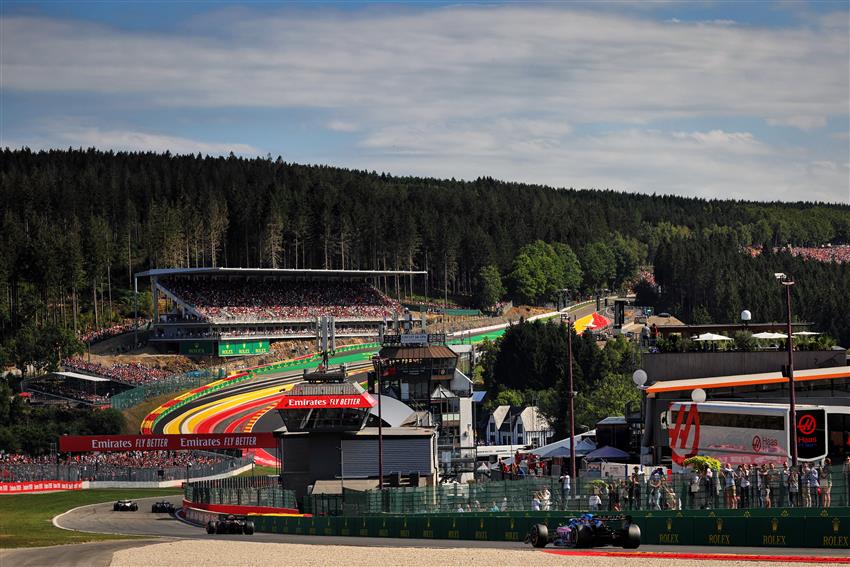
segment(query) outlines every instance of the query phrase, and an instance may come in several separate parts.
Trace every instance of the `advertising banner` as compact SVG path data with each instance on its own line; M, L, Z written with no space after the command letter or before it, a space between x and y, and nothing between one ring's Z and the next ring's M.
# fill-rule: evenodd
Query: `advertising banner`
M286 396L282 398L277 407L278 410L297 409L320 409L343 408L371 408L375 406L377 402L370 394L364 392L363 394L355 395L337 395L315 396Z
M81 490L83 487L83 481L73 481L69 482L63 481L34 481L30 482L0 482L0 494L8 494L49 491L70 490Z
M256 341L228 342L224 341L218 342L218 355L223 357L230 356L240 356L260 354L265 354L269 352L269 340L258 340Z
M112 452L158 450L195 450L230 449L275 448L277 443L272 432L263 433L219 434L140 435L63 436L59 438L59 452Z
M180 347L180 354L187 355L212 355L215 353L214 344L212 341L182 341L179 343Z

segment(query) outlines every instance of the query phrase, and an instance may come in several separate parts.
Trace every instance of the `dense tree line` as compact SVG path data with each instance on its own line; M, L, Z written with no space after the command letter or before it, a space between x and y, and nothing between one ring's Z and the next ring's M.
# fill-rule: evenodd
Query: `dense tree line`
M6 337L29 321L39 326L49 323L76 330L133 313L128 293L133 272L152 267L212 266L374 269L423 269L429 272L427 288L408 280L381 282L392 293L440 296L444 293L489 301L506 291L517 299L551 302L551 291L562 286L589 290L621 284L639 263L650 262L674 240L726 231L734 234L739 244L795 245L850 242L850 206L720 201L531 186L482 178L467 182L390 175L266 159L77 150L38 152L5 149L0 164L0 325Z
M482 377L487 390L491 408L501 404L526 405L538 405L556 431L556 439L567 435L569 419L567 388L568 351L567 330L565 325L552 322L536 321L532 323L522 321L510 327L496 342L484 344L482 355ZM626 403L636 404L640 394L631 381L631 374L637 367L637 354L635 345L623 338L610 339L601 350L590 331L578 336L572 331L574 389L578 393L574 403L576 414L576 425L579 431L592 429L598 420L611 415L624 415Z
M774 274L783 272L796 283L792 288L792 310L795 320L813 322L815 331L827 333L845 347L850 347L850 264L824 263L792 256L786 252L774 253L769 249L755 258L740 252L741 243L737 235L730 231L718 231L710 234L671 239L660 246L655 257L655 277L660 289L660 296L653 297L644 286L639 297L646 303L655 302L659 310L668 311L691 323L738 322L742 309L750 310L755 322L782 321L787 320L786 293Z

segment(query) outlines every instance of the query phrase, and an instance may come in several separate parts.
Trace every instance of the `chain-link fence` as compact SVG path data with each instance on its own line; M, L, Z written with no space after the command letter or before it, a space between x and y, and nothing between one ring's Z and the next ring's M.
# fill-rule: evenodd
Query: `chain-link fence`
M121 410L126 409L153 397L198 387L220 377L216 372L207 370L198 370L172 376L168 378L140 386L113 396L110 401L111 408Z
M282 488L276 475L266 477L237 477L210 481L190 482L185 489L185 496L188 501L199 503L253 506L297 509L297 504L294 491Z
M799 507L827 507L850 506L850 472L837 471L819 480L817 486L782 483L782 476L773 477L732 490L716 480L691 474L649 475L631 483L624 480L581 480L568 486L555 477L528 477L512 480L496 480L464 484L448 484L435 486L390 488L361 491L346 489L343 494L316 494L305 496L301 502L301 511L315 515L350 516L369 514L426 514L441 513L569 510L576 511L682 510L701 509L757 509ZM272 491L281 491L280 486L274 486Z
M78 481L156 482L180 480L224 474L252 463L252 457L244 458L223 457L217 454L205 454L205 456L220 459L216 462L201 463L194 461L191 466L131 467L118 464L85 463L65 464L0 464L0 482L20 482L49 480Z

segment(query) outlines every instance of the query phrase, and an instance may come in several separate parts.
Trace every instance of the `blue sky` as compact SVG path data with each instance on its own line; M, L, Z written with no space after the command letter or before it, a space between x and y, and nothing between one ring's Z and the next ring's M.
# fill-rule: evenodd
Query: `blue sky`
M407 174L472 179L483 176L557 186L762 200L850 202L850 40L847 2L572 2L568 3L428 2L254 2L5 2L0 5L0 145L35 149L74 146L187 153L283 156L286 160Z

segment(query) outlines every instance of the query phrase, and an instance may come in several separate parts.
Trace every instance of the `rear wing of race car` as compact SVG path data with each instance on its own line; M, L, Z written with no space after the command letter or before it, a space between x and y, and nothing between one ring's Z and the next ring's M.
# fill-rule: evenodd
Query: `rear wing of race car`
M632 523L633 520L631 515L617 514L611 515L593 515L593 519L605 522L624 521L630 523Z

